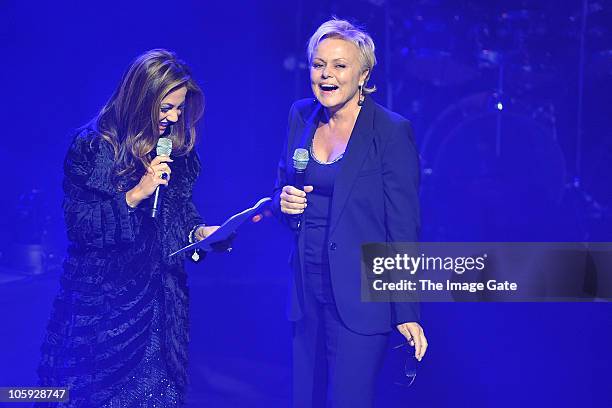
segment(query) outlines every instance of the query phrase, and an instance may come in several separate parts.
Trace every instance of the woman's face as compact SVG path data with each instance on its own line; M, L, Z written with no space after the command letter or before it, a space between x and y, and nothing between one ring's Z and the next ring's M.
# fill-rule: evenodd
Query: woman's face
M359 50L353 43L339 38L327 38L320 42L314 51L310 72L311 84L314 95L321 104L328 109L337 110L343 107L350 101L358 102L358 86L363 83L367 75L367 70L363 72L359 58Z
M167 133L173 124L177 122L183 110L187 91L187 87L182 87L170 93L163 98L160 105L159 120L159 129L160 135Z

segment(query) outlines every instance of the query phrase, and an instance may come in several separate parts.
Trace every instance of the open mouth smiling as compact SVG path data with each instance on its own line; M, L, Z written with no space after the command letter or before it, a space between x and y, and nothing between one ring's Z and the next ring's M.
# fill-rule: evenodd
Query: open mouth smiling
M319 84L319 88L323 91L326 92L332 92L338 89L339 87L335 85L329 84Z

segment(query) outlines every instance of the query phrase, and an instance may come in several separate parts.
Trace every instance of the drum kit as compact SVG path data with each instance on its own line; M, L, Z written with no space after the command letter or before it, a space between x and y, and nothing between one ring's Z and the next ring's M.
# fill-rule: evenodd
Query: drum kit
M584 0L577 10L554 11L561 6L546 1L518 9L504 9L496 5L483 6L465 2L455 10L445 1L428 0L418 2L401 25L395 59L401 63L393 69L402 75L399 88L408 89L412 109L406 115L416 120L423 171L424 220L436 226L429 238L438 240L463 239L528 239L535 226L534 218L554 226L555 222L550 218L571 190L602 211L603 207L581 188L580 171L584 77L606 77L612 81L612 43L610 11L600 3ZM452 225L448 219L482 219L480 225L465 226L473 232L495 229L495 234L480 233L454 236L445 225ZM575 132L559 137L559 129L567 130L565 115L578 118ZM563 108L563 126L558 126L559 106ZM455 101L441 110L445 100ZM556 236L542 236L551 240Z

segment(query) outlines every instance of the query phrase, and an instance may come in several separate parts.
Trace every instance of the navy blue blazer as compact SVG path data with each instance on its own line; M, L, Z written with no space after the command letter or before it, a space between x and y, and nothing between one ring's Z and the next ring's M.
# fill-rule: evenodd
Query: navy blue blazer
M401 116L384 108L376 103L368 96L363 104L347 146L334 186L329 227L328 253L332 288L339 314L344 324L353 331L364 334L386 333L399 323L419 321L418 303L361 302L361 244L372 242L417 242L419 233L420 221L418 190L419 186L419 163L410 122ZM288 318L294 322L303 316L303 274L304 232L296 218L280 213L280 194L283 186L295 184L292 156L296 148L310 146L323 108L314 98L296 101L290 109L287 140L279 164L273 203L274 212L282 221L296 232L296 242L290 261L293 272L290 287Z

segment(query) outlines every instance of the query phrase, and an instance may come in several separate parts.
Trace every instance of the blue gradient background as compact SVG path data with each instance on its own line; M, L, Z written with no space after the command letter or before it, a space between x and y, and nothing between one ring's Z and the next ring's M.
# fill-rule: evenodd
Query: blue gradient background
M131 60L145 50L161 47L171 49L189 63L207 98L199 148L203 169L194 199L209 223L216 223L271 192L290 105L294 99L310 96L306 71L288 71L282 63L290 55L302 55L308 35L332 13L364 21L378 43L382 43L383 21L374 16L364 17L373 6L364 1L346 2L350 7L324 2L224 1L148 2L40 2L7 0L0 2L1 77L4 85L0 98L2 129L3 194L0 203L2 243L4 249L25 226L17 221L15 209L22 194L36 187L47 204L47 243L60 258L66 245L61 214L62 163L73 130L93 117L108 98ZM423 323L430 345L413 387L406 392L391 385L398 372L397 359L390 358L381 377L380 407L509 407L514 406L611 407L612 309L609 303L568 304L423 304ZM190 407L288 407L290 388L290 326L284 316L290 234L271 218L242 230L231 255L213 254L197 266L189 266L192 307L191 376ZM58 283L57 272L0 285L0 386L34 386L40 345ZM609 118L587 118L589 127L610 137ZM384 63L375 70L373 82L383 84L385 68L382 46L378 58ZM375 98L384 105L388 98L383 85ZM610 182L607 173L591 184L594 188ZM570 142L562 141L568 158L574 157ZM568 233L563 239L582 240L582 235ZM590 101L593 105L610 104L608 99Z

